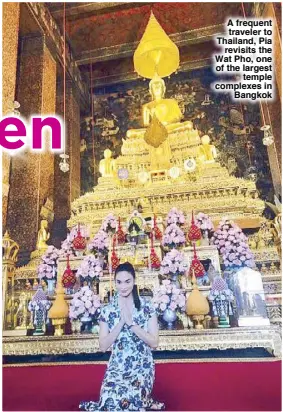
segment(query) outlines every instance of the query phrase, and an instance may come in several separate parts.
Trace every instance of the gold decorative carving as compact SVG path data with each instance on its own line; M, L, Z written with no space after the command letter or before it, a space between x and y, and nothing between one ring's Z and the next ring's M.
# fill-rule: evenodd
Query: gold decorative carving
M205 350L214 349L223 350L231 348L235 349L258 348L262 347L272 352L277 359L281 357L281 340L280 327L276 326L268 326L264 327L250 327L225 329L225 331L217 329L189 330L160 331L160 341L158 349L162 351L189 350ZM99 351L98 339L97 335L70 335L59 337L52 336L38 337L12 337L3 338L3 355L34 355L67 354L94 353Z
M129 182L128 187L117 186L112 180L112 187L107 190L102 186L98 185L93 192L89 192L75 200L72 204L72 215L67 225L71 227L80 222L88 224L91 229L91 237L97 232L103 219L111 212L121 217L127 215L140 198L144 198L158 210L160 216L164 218L170 209L174 206L182 210L189 215L192 209L199 211L201 203L201 211L210 215L214 221L220 220L224 214L241 225L247 220L254 222L255 227L259 226L262 221L259 217L264 209L264 202L259 199L254 182L230 176L227 170L217 163L207 164L199 172L199 178L195 181L191 181L189 175L183 172L182 176L173 185L170 177L163 181L152 182L145 186L140 186L137 177L138 173L145 170L149 165L149 159L141 147L141 139L134 140L130 147L128 141L123 152L134 151L134 147L138 147L137 154L123 155L116 160L117 168L126 167L129 172ZM174 145L172 145L172 156L176 165L181 167L187 155L184 151L175 153Z
M6 231L2 241L3 255L2 281L2 325L4 329L7 323L8 317L8 311L12 325L14 322L14 314L15 312L13 296L9 296L12 290L13 295L14 280L15 276L15 266L18 258L19 246L15 241L11 239L7 231Z
M8 231L6 231L4 235L2 243L3 249L3 263L4 265L8 263L15 265L16 262L19 249L19 245L13 240L10 237Z

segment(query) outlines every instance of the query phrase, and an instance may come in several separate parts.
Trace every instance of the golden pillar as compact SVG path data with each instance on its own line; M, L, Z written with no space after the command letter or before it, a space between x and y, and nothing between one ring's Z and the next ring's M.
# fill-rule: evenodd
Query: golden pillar
M11 164L10 190L7 219L7 226L12 236L21 247L21 251L29 253L35 249L40 218L45 217L42 213L44 204L52 205L53 199L54 175L54 155L48 151L40 154L34 154L27 151L13 158ZM45 44L43 37L22 37L21 42L21 52L19 66L19 74L17 88L17 99L21 105L21 115L26 118L33 114L46 114L55 113L56 89L56 63ZM44 136L48 149L50 132L46 129Z
M2 240L3 252L3 263L2 271L3 275L2 280L2 325L3 329L5 329L7 317L7 311L10 311L9 315L12 323L14 314L13 311L13 305L14 283L15 265L16 265L19 248L18 244L11 239L7 231L6 232Z
M66 221L70 218L71 208L71 202L75 199L80 196L80 113L79 98L76 89L69 79L66 83L66 91L65 95L66 111L65 125L66 129L66 153L69 157L70 171L65 173L60 170L59 165L61 159L57 155L55 159L54 194L54 229L52 235L52 243L59 247L61 241L65 239L66 235ZM56 113L63 117L63 104L64 100L63 85L61 81L57 86L56 107Z
M2 75L2 111L5 116L13 107L13 103L15 99L16 79L17 60L18 48L19 19L20 15L20 7L19 3L6 2L2 4L3 10L2 33L2 66L3 70ZM5 228L6 222L7 209L9 189L10 157L7 153L3 153L2 156L2 218L3 228Z

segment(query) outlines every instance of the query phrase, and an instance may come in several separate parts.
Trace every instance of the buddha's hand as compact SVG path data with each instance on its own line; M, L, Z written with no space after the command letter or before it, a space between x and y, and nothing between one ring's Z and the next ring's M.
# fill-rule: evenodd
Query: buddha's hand
M139 136L138 130L133 129L129 129L131 130L128 130L126 134L127 138L135 138Z
M143 137L144 133L145 133L145 129L131 129L127 131L126 136L128 138L139 138Z

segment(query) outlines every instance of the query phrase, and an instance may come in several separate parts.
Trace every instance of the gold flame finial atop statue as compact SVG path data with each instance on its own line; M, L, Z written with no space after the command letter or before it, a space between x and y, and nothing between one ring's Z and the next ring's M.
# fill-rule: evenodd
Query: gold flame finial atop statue
M179 65L179 52L178 48L171 40L160 25L151 11L150 18L142 38L134 54L134 66L137 73L141 76L147 78L152 79L156 73L161 77L165 77L170 75L178 69Z

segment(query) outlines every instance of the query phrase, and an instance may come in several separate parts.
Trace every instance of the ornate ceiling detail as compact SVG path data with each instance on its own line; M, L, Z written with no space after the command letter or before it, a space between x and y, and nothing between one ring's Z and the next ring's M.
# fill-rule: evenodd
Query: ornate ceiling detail
M76 2L66 3L67 37L74 57L73 62L82 74L82 79L88 82L90 78L90 67L92 67L92 86L97 87L109 84L132 81L137 78L131 63L134 52L137 47L152 10L161 26L180 50L180 71L187 71L208 66L210 64L209 57L216 46L213 41L214 36L224 33L224 23L228 17L241 15L241 3L230 2L222 3L205 3L205 7L200 3L169 3L147 2L140 3L120 2ZM40 3L49 9L49 13L40 13L45 20L47 15L52 16L59 32L62 27L63 2Z
M66 18L69 20L77 19L78 18L82 18L82 16L99 14L104 13L122 8L130 4L127 2L84 2L82 3L76 2L72 3L66 3ZM49 8L52 14L55 19L61 19L63 15L63 3L46 3L50 4ZM131 7L139 6L145 3L131 3Z
M138 42L129 43L116 45L97 49L89 50L76 55L76 61L78 65L80 65L98 62L118 59L128 57L133 55L135 50L138 46ZM220 34L224 32L224 27L222 24L207 27L188 31L180 33L176 33L169 36L170 38L179 48L186 45L201 43L206 42L213 39L214 36Z

